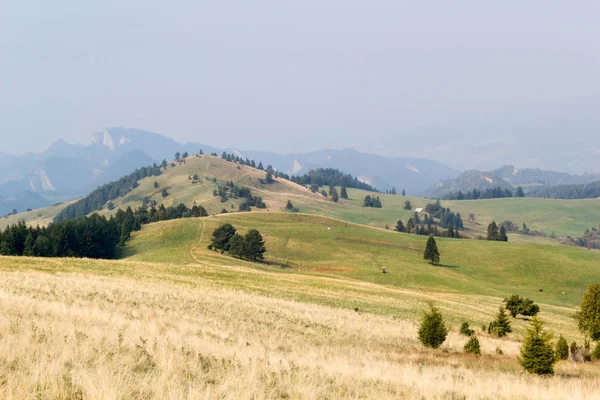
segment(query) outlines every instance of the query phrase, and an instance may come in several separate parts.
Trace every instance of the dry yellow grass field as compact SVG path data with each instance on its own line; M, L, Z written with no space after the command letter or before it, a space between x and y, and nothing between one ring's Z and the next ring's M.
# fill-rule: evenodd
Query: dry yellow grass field
M24 399L355 399L591 399L600 398L600 372L597 365L559 362L556 377L542 378L523 373L516 361L519 345L517 335L500 341L479 333L483 353L481 357L464 355L462 348L467 339L458 335L455 323L441 351L424 350L416 340L417 326L413 317L398 318L402 309L420 309L433 297L445 313L467 318L479 314L491 314L501 299L483 296L401 290L358 281L274 271L227 259L198 258L193 263L182 265L148 262L10 258L0 259L0 399ZM554 319L553 327L569 322L555 315L552 307L543 307L545 319ZM361 310L369 305L388 309L384 316ZM357 304L358 311L348 308L346 303ZM494 354L497 346L501 347L505 355Z

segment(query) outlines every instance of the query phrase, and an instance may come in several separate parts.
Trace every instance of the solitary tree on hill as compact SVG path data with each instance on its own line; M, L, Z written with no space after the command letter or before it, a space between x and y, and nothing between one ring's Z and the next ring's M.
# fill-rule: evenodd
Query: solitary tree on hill
M392 187L391 191L390 189L390 194L395 195L397 194L396 191L395 187Z
M259 162L258 167L259 170L264 170L264 168L262 162Z
M402 192L402 196L406 196L406 192L403 188Z
M552 346L551 341L553 336L551 332L544 330L542 321L537 317L533 317L530 327L527 330L521 349L520 356L518 360L521 366L529 372L541 375L553 375L554 371L553 367L556 362L556 358Z
M294 207L290 199L289 201L288 199L285 209L290 211L294 209Z
M594 341L600 341L600 283L589 285L587 290L584 295L579 311L575 313L575 318L577 321L578 327L582 333L588 336Z
M175 155L175 159L176 161L180 161L181 154L178 152L176 152Z
M424 259L430 261L432 265L438 264L440 261L440 254L437 247L437 244L433 236L429 236L424 253Z
M343 199L348 199L348 197L347 190L345 186L342 186L341 189L340 193L340 197Z
M407 200L404 205L404 210L412 210L412 206L410 201L408 200Z
M448 331L443 320L443 316L437 307L436 307L431 303L429 304L430 310L429 312L425 312L419 328L418 335L420 341L424 346L436 349L442 345L446 338Z
M488 327L488 333L497 337L503 337L512 331L511 325L509 320L506 315L506 309L500 305L498 313L495 320L490 323Z

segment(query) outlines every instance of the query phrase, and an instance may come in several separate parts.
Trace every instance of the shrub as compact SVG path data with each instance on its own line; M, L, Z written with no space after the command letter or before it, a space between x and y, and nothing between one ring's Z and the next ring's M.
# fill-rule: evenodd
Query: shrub
M460 334L466 336L472 336L474 333L475 332L471 329L470 328L468 322L463 322L460 328Z
M502 355L504 354L502 349L498 346L497 346L495 350L496 354L498 355Z
M471 336L471 337L467 343L465 344L464 349L465 353L480 355L481 353L480 348L480 344L478 338L475 336Z
M539 312L539 306L532 301L531 299L527 298L523 298L516 294L504 299L504 301L506 304L506 308L514 319L517 315L530 316L536 316Z
M424 312L423 318L418 333L419 339L424 346L432 348L439 348L445 340L448 332L445 326L442 315L437 307L436 307L431 303L429 304L430 310L429 312Z
M550 342L552 338L552 333L543 329L543 323L536 317L534 317L529 328L527 330L521 349L520 357L518 359L521 366L529 372L541 375L553 375L554 371L553 366L556 361L555 355Z
M556 348L556 352L555 352L557 361L558 360L567 360L569 356L569 347L567 342L563 336L561 335L558 340Z

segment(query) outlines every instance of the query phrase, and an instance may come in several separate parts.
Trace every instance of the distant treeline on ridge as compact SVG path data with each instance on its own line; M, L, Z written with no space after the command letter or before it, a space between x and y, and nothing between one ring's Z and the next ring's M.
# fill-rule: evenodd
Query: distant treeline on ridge
M301 185L311 185L315 184L321 186L343 186L347 188L351 188L360 189L373 192L377 192L377 190L370 185L361 181L349 174L345 174L337 169L329 168L320 168L316 169L311 169L306 175L292 176L290 180Z

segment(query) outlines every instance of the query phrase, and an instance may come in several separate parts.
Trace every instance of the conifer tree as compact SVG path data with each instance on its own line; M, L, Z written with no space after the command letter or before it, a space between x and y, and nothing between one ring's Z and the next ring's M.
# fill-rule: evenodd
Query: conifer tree
M225 223L213 231L212 236L212 240L211 244L214 249L228 251L230 244L230 239L236 234L236 230L230 223Z
M508 240L508 238L506 230L503 224L500 228L500 230L498 240L501 241L507 242Z
M407 200L404 205L404 209L407 210L412 210L412 206L409 200Z
M442 345L446 338L448 331L445 326L442 315L437 307L436 307L431 303L429 304L430 310L429 312L425 312L419 328L418 335L420 342L427 347L434 348L434 349L438 348Z
M437 247L437 244L433 236L430 236L427 242L426 247L424 253L424 259L430 261L432 265L434 265L440 262L440 254Z
M569 347L567 342L561 334L558 340L556 347L556 351L555 353L557 361L563 360L567 360L569 356Z
M341 189L340 193L340 197L343 199L348 199L348 196L346 186L342 186Z
M235 233L231 238L229 242L229 252L233 257L237 257L242 258L245 254L246 249L245 248L245 238L237 233Z
M262 162L259 162L258 167L259 170L264 170L264 168Z
M498 228L496 223L497 222L493 221L488 225L487 234L487 238L485 239L493 241L498 240L499 234Z
M261 235L258 230L254 229L248 231L244 238L245 246L244 255L248 258L252 260L262 260L266 251L264 241Z
M288 199L285 209L290 211L294 209L293 205L290 199L289 201Z
M503 337L512 331L511 325L509 320L506 314L506 309L500 305L498 313L495 320L489 324L488 329L488 333L497 337Z
M396 226L395 230L399 232L406 232L406 229L402 221L403 220L399 220L396 225Z
M406 196L406 192L403 188L402 192L402 196Z
M553 367L556 361L551 342L553 336L551 332L544 330L542 321L535 317L533 317L530 327L527 329L521 349L520 356L518 360L521 366L529 372L541 375L553 375L554 371Z
M480 344L479 340L478 339L475 335L472 335L467 343L465 344L464 349L465 353L480 355L481 355Z
M339 198L338 192L337 191L335 187L333 187L330 193L331 198L333 202L338 202Z

